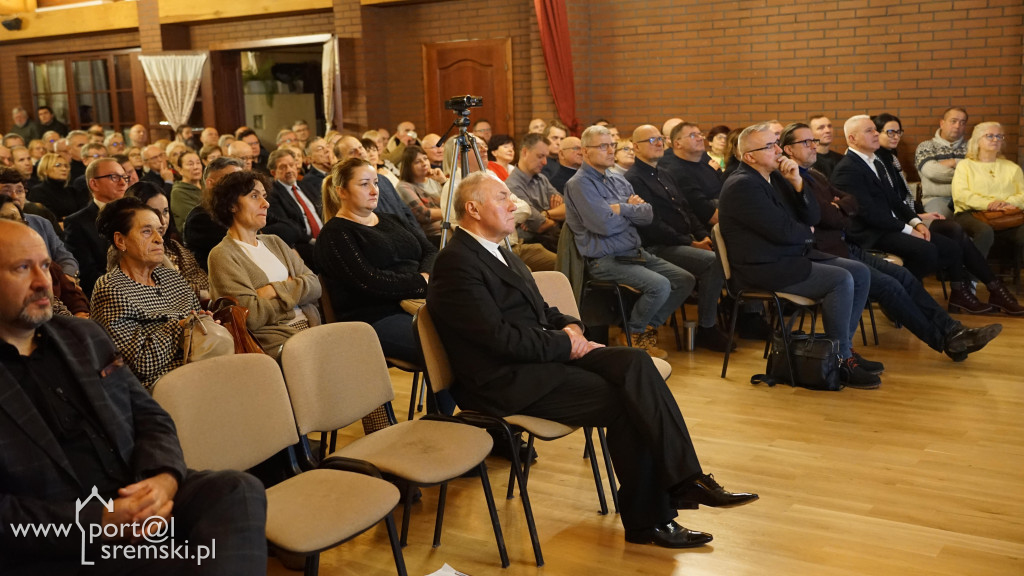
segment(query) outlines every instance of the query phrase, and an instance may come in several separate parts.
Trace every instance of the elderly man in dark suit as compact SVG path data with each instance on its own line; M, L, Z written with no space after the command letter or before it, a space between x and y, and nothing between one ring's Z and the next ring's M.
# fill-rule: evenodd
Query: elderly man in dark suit
M262 485L252 477L238 472L199 472L187 470L171 417L156 404L127 367L102 328L88 320L52 316L52 294L48 251L39 235L20 223L0 221L0 565L4 574L78 574L83 560L95 562L92 574L254 574L266 571L265 497ZM110 545L129 545L140 524L153 524L152 517L172 518L178 545L189 539L192 547L216 544L216 558L198 565L191 559L150 559L134 561L110 557ZM56 525L71 526L69 535L14 532L16 526L52 527ZM89 538L95 527L102 527L105 537Z
M65 219L65 244L78 261L79 265L81 289L90 296L96 280L107 271L107 251L109 244L106 239L100 236L96 227L96 220L101 209L108 203L123 197L128 186L129 178L120 164L114 158L100 158L91 163L86 170L85 179L92 195L92 201L83 208Z
M677 548L698 546L710 541L712 535L685 529L674 522L675 509L745 504L757 498L755 494L729 493L703 473L678 406L648 355L639 349L620 347L606 348L585 338L580 321L545 305L526 265L499 243L515 229L515 206L504 183L478 172L467 177L458 188L454 202L460 227L437 259L428 289L427 303L450 355L456 378L453 394L462 407L502 415L517 413L541 417L576 426L607 426L610 451L621 483L620 506L627 541Z
M268 166L275 183L268 192L268 199L270 206L267 217L267 225L262 232L266 234L275 234L296 250L306 264L315 271L312 246L323 225L321 197L304 193L298 186L298 162L288 149L278 149L269 155Z
M742 164L725 182L719 204L720 227L735 278L742 286L785 292L822 300L824 334L838 341L842 358L841 379L846 386L867 389L876 388L881 384L877 374L884 370L880 363L867 361L853 351L852 338L864 309L870 284L870 273L864 264L813 250L813 227L821 219L817 202L804 191L804 183L796 162L782 156L782 150L769 122L748 127L739 136L739 150L742 155Z

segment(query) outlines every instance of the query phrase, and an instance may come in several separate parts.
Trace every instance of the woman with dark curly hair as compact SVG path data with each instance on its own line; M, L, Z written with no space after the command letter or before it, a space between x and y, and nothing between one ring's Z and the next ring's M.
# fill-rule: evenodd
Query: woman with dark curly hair
M164 241L159 231L163 225L159 214L137 198L126 197L111 202L101 211L97 220L97 230L120 254L118 265L97 280L93 289L91 309L93 319L106 329L129 365L145 387L151 388L160 376L183 364L184 360L180 343L187 320L193 312L202 312L195 292L177 272L164 266Z
M284 241L272 234L257 234L266 225L268 208L267 191L271 184L263 175L250 171L229 173L215 184L207 197L205 207L215 220L228 228L227 235L209 254L208 266L212 297L232 296L243 306L249 309L247 324L268 355L279 358L281 349L288 338L301 330L320 323L317 302L321 294L321 286L316 276Z

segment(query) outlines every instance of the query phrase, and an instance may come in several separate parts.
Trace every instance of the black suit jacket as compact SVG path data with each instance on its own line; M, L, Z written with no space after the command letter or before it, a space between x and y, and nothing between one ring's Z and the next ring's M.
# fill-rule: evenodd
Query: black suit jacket
M292 247L298 245L309 244L312 238L306 230L306 218L304 213L297 204L290 190L275 180L273 185L268 194L268 200L270 204L267 217L267 225L263 230L263 234L275 234ZM307 196L303 194L317 213L322 213L319 202L314 202Z
M322 184L326 176L317 169L311 166L299 183L300 188L304 194L318 205L322 205ZM322 209L317 214L323 219Z
M898 196L896 190L877 176L872 167L854 152L849 151L836 166L830 178L833 185L845 192L852 194L857 200L859 211L852 221L849 237L855 242L866 248L870 248L884 233L899 232L917 215Z
M0 568L15 565L21 556L56 560L65 556L77 566L81 540L75 527L69 537L14 537L9 528L11 523L75 523L76 499L86 500L92 489L91 479L78 477L49 427L24 390L0 364L0 525ZM93 321L57 316L40 327L57 345L76 379L67 386L79 386L111 445L137 481L163 471L175 473L180 481L185 475L186 469L174 425L170 417L153 399L123 362L105 331ZM98 523L102 513L99 502L93 501L82 512L82 521Z
M820 214L817 202L803 193L797 193L778 172L773 172L771 184L749 164L743 163L725 182L719 203L719 222L733 274L741 286L778 290L804 280L810 275L811 267L813 235L810 228L818 223Z
M501 415L515 414L545 395L561 382L571 351L570 337L560 329L578 320L546 305L528 269L519 258L503 250L509 265L504 265L482 247L477 240L461 229L456 229L452 239L437 257L428 287L427 304L450 358L456 381L452 391L460 406Z
M84 208L67 217L65 221L65 244L79 262L81 288L86 294L91 296L93 286L98 278L106 272L108 241L99 235L96 225L96 220L100 209L94 201L90 201Z
M632 185L635 193L653 207L653 222L649 225L637 229L645 246L666 246L689 245L693 242L702 240L708 236L707 231L680 191L674 179L666 172L657 171L657 168L637 159L625 175L626 180Z

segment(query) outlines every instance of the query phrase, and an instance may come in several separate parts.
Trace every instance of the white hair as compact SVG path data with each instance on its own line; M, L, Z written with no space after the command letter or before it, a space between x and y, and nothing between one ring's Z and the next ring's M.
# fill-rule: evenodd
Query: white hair
M844 124L844 134L849 141L854 128L857 123L863 120L871 121L871 117L864 114L851 116Z

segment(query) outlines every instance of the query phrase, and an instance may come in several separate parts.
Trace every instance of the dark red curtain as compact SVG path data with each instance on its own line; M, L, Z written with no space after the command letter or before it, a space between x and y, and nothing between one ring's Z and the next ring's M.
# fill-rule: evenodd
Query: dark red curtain
M564 0L534 0L545 61L547 77L559 118L575 134L579 134L579 121L576 115L575 91L570 39L566 6Z

